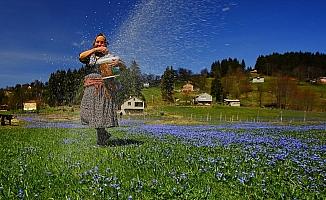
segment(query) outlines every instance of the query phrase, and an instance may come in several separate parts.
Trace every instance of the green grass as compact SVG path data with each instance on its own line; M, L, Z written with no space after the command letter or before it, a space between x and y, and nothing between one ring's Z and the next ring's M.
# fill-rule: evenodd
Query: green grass
M151 106L157 106L161 104L162 104L162 100L160 88L156 87L152 87L148 88L144 88L142 91L142 95L143 94L146 100L147 106L153 107Z
M124 199L131 195L136 199L165 199L174 197L184 190L169 173L175 173L176 177L183 173L187 173L192 180L186 180L190 196L204 197L208 195L208 189L193 181L207 181L205 176L199 177L190 170L184 160L194 149L181 145L175 146L168 143L163 143L154 139L141 136L128 138L143 143L142 145L119 146L103 148L94 146L95 142L95 135L93 130L83 129L70 130L64 129L13 129L9 132L4 132L0 129L1 141L7 141L1 145L1 187L3 199L16 199L19 195L19 190L24 191L21 195L31 199L64 199L68 198L77 199L101 199L110 196L116 199L119 191L119 198ZM203 148L201 154L207 156L213 152ZM125 137L123 133L116 132L114 136ZM211 188L217 186L212 182ZM232 194L236 196L240 194Z
M148 110L148 112L154 115L158 115L160 111L163 112L165 118L169 118L200 121L214 124L229 121L227 122L233 121L234 122L239 121L246 122L246 121L253 122L259 121L276 122L297 122L301 123L306 122L315 122L326 121L326 113L322 112L308 112L287 110L271 109L258 108L238 107L220 106L216 105L207 107L201 106L196 107L192 106L162 106L157 110Z
M191 124L196 124L200 123L209 124L218 124L228 122L256 122L261 121L266 122L289 123L316 123L326 121L326 112L309 112L288 110L272 109L248 107L235 107L215 105L211 106L180 106L159 104L155 106L148 106L145 110L145 114L137 116L124 116L124 118L137 118L157 121L158 119L162 123ZM53 109L49 111L45 110L41 111L40 115L47 119L57 121L66 121L68 120L79 121L79 108L75 108L73 112L69 109L61 110L63 109Z
M9 111L8 111L0 111L0 114L8 115L13 113Z
M240 146L218 147L198 147L184 144L170 135L162 140L142 134L133 134L116 129L113 130L114 138L108 147L95 147L95 129L49 129L37 128L33 129L13 128L1 128L0 133L1 144L0 149L0 199L126 199L130 196L134 199L269 199L300 198L307 199L322 198L323 194L308 190L294 178L292 173L298 173L296 165L287 159L272 166L267 165L262 156L262 160L248 159ZM245 182L241 182L241 176L250 174L253 170L256 174ZM321 137L325 137L325 133L319 133ZM302 133L298 137L305 137ZM319 188L320 193L324 190Z

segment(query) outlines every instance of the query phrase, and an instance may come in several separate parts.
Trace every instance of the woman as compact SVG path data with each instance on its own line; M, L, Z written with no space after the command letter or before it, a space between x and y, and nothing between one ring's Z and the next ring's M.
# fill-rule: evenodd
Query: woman
M83 124L87 124L90 127L96 128L97 134L97 145L106 145L111 134L107 132L105 128L113 127L118 126L118 120L116 110L117 107L116 102L116 96L117 88L116 84L115 79L102 79L101 73L99 69L97 69L98 73L92 73L86 76L84 80L84 92L83 97L81 103L81 120ZM97 60L106 55L110 53L107 47L107 40L104 34L100 33L95 37L92 48L81 53L80 52L79 58L82 63L93 66L95 65ZM109 67L119 65L119 61L113 61Z

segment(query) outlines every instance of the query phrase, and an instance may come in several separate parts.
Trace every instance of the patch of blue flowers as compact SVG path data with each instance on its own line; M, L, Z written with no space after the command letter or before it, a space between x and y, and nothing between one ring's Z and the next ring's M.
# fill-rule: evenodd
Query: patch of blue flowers
M245 156L242 160L253 160L258 166L265 165L272 168L280 163L291 163L291 166L295 166L293 174L294 178L300 183L306 183L305 187L307 187L313 191L320 191L320 188L326 188L326 147L325 142L326 124L293 126L289 125L277 125L266 123L239 123L235 124L186 126L170 125L162 125L140 124L136 126L126 127L122 128L131 134L145 134L159 138L164 141L178 142L197 147L206 147L239 148ZM252 171L247 174L240 174L236 177L242 185L256 175ZM215 176L219 180L226 180L225 172L218 171ZM316 133L322 134L321 138L316 137ZM171 136L176 139L171 140Z

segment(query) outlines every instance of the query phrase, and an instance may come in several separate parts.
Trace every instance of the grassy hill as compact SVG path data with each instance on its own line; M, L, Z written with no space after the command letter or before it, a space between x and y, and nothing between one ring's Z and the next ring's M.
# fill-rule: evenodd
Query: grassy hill
M265 88L271 88L271 82L275 80L275 77L265 77L265 83L260 83L252 84L251 82L252 87L252 91L246 94L240 95L241 105L247 107L259 107L259 94L258 87L263 86L265 90L262 95L263 96L262 101L262 105L273 103L275 101L275 97L271 93L271 91ZM148 107L160 105L165 105L166 103L162 101L160 87L152 87L150 88L145 88L142 92L146 99ZM299 82L297 85L298 89L307 89L313 91L318 95L320 102L326 101L326 85L313 85L309 83L303 82ZM177 83L175 87L175 98L183 99L182 94L180 93L183 83ZM205 91L194 91L192 97ZM209 77L207 83L208 83L207 88L209 88L212 81ZM322 108L326 104L321 103L320 107ZM206 92L211 93L207 91Z
M157 87L146 88L142 91L145 98L147 106L146 111L147 115L156 115L158 116L164 114L165 117L170 118L190 120L209 121L215 122L220 121L307 121L326 121L326 112L308 112L292 110L287 110L264 108L259 108L258 85L253 83L253 90L247 94L240 97L242 107L232 107L221 105L214 103L214 105L209 107L188 105L176 105L162 101L160 89L161 88ZM312 85L308 83L299 83L298 88L307 88L314 91L319 94L321 102L323 101L326 95L326 85ZM263 105L273 102L274 98L269 91L263 93ZM181 89L182 83L176 87L175 94L176 98L182 98L182 94L178 91ZM274 78L272 77L265 77L264 87L269 87L269 85ZM193 96L202 92L198 91L199 92L194 92Z

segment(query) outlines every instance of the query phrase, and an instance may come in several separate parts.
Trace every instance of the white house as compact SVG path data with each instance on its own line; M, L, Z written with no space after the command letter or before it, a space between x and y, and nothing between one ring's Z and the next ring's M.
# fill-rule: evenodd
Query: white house
M319 77L318 83L319 82L321 84L326 84L326 77Z
M0 105L0 111L8 111L9 106L6 104L2 104L4 105Z
M257 74L257 70L255 69L253 70L251 70L250 73L253 74Z
M264 77L256 77L252 79L252 83L263 83L264 81Z
M27 101L23 103L23 110L26 111L33 111L37 110L37 105L36 101Z
M224 99L224 103L227 105L232 106L240 106L240 100L236 99Z
M196 103L202 105L211 105L212 103L212 96L207 93L203 93L201 94L197 96L196 95L195 102Z
M121 105L121 113L125 115L125 114L138 113L142 113L144 110L144 101L136 97L131 97Z

